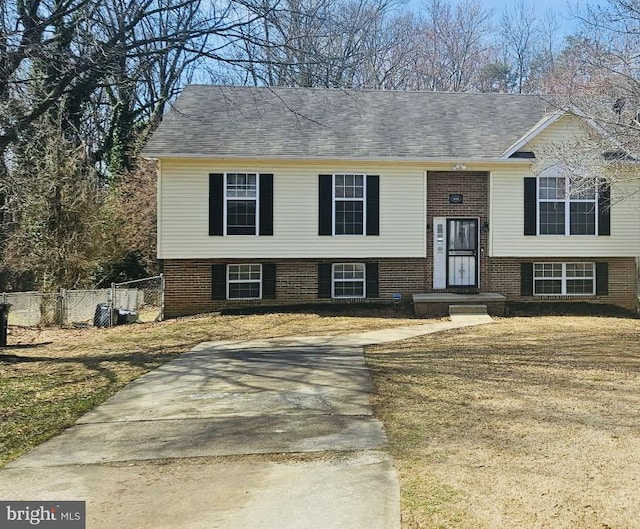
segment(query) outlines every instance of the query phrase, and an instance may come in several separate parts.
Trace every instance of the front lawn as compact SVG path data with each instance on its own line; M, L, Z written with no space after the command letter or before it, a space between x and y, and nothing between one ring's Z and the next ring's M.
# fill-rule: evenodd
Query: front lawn
M466 528L470 529L543 528L640 528L640 324L640 320L597 317L541 317L502 319L490 325L440 333L398 343L367 348L367 359L377 390L374 400L375 411L384 423L401 480L403 528Z

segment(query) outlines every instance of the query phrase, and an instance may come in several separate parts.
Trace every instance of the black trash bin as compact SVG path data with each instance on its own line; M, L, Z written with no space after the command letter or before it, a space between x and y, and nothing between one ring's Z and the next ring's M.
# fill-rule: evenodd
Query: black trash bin
M115 309L116 320L116 324L119 325L134 323L138 322L138 313L135 311L124 309Z
M99 303L96 308L94 318L94 326L99 327L110 327L112 323L111 316L111 309L109 303Z
M8 324L8 317L9 311L11 304L5 303L0 303L0 347L7 346Z

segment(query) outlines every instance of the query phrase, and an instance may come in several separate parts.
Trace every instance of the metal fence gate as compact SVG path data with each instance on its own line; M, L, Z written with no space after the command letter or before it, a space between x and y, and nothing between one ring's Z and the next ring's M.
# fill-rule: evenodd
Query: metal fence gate
M161 275L153 277L121 283L113 283L111 289L111 304L115 318L122 317L125 321L129 315L134 317L135 321L144 322L162 321L164 314L164 279L162 273Z

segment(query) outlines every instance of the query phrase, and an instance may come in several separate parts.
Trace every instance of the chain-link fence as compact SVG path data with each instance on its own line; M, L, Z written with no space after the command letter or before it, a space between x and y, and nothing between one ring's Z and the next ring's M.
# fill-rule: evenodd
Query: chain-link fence
M127 282L112 285L112 291L111 296L114 316L116 319L115 323L128 323L132 321L148 322L159 321L163 319L164 289L163 275Z
M60 295L61 317L59 323L63 326L70 326L93 325L95 316L96 308L98 304L108 304L110 300L111 289L96 289L92 290L61 290Z
M58 293L25 292L9 293L0 293L0 303L10 303L8 324L18 326L45 326L50 325L73 326L86 326L93 325L106 326L125 323L158 321L163 318L164 284L162 275L113 285L110 289L78 290L62 290Z
M8 320L9 325L24 326L54 325L60 321L60 314L59 293L19 292L17 293L4 293L0 294L0 302L10 304L11 306L9 311Z

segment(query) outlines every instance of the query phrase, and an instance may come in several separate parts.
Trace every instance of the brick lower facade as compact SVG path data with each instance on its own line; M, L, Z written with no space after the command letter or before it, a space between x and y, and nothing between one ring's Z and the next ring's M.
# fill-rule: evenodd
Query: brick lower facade
M276 299L261 301L266 304L284 304L322 302L328 301L318 299L318 264L330 261L319 259L257 260L214 260L171 259L164 261L165 293L165 316L170 317L209 312L234 305L262 303L258 301L220 301L211 299L212 282L211 269L212 264L245 264L254 262L263 264L272 263L276 264ZM404 301L411 300L411 294L424 291L427 272L425 259L377 259L367 260L377 262L379 269L379 299L392 301L394 293L401 293ZM363 260L346 258L330 262L361 262Z
M261 304L270 305L304 303L332 302L318 299L318 264L328 261L320 259L303 259L242 261L205 259L173 259L164 261L165 287L165 316L170 317L209 312L232 306L247 304ZM611 304L632 310L636 309L636 262L634 258L615 258L597 259L609 263L609 293L605 296L521 296L520 263L533 261L556 262L594 261L589 259L564 258L485 258L483 291L499 293L506 296L508 301L585 301ZM211 299L212 287L211 265L223 263L227 264L255 262L276 264L276 299L259 301L219 301ZM394 293L401 293L403 301L409 301L414 293L431 292L431 261L427 258L400 259L386 258L367 260L377 262L379 275L379 300L391 302ZM357 262L361 260L346 258L340 262Z
M508 301L556 302L561 301L588 301L616 305L631 310L636 310L636 279L637 271L635 258L600 258L596 259L578 258L551 258L542 257L538 258L491 258L488 263L489 275L488 289L492 292L497 292L506 296ZM590 262L599 261L608 263L608 295L590 296L521 296L520 271L520 263L533 262Z

